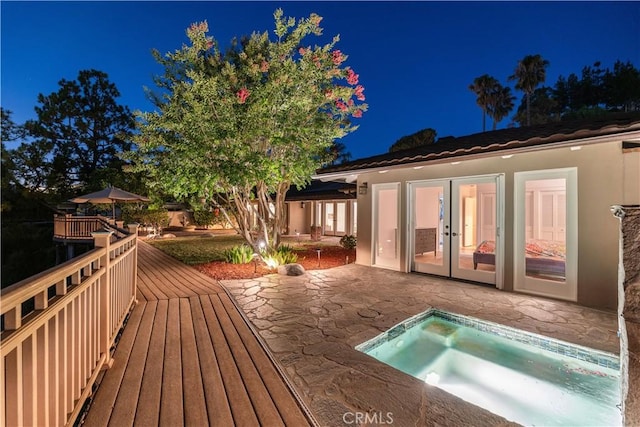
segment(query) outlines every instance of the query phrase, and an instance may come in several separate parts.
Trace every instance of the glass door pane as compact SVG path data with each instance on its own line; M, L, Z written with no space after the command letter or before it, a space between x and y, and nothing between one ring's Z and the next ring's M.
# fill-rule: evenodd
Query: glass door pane
M352 206L353 208L352 214L353 224L353 235L357 235L357 203L358 202L354 201Z
M373 186L374 192L374 214L373 265L378 266L395 269L399 269L399 252L398 241L399 223L398 206L399 184L381 184Z
M497 177L480 177L452 180L451 258L452 262L451 271L452 277L492 284L496 284L496 278L497 218Z
M347 222L346 207L346 202L336 202L335 206L336 214L336 221L335 228L336 234L340 235L344 235L346 231Z
M573 168L542 171L519 172L514 175L515 193L514 262L514 290L575 301L577 296L577 170Z
M331 203L324 203L325 209L324 234L329 235L334 235L334 205L331 201Z
M558 179L546 179L526 180L525 185L525 192L531 194L532 204L531 208L526 211L525 223L532 224L531 237L523 241L525 257L525 276L565 283L566 255L566 179Z
M449 194L450 181L430 181L411 184L412 206L412 216L413 232L411 236L412 240L412 270L432 274L449 275Z

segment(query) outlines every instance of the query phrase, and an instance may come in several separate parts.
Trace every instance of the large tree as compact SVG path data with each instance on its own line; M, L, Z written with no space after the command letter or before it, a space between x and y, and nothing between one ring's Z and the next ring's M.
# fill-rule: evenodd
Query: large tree
M548 87L540 87L535 90L530 99L530 107L529 120L527 117L526 103L523 99L512 120L522 126L526 126L527 120L533 125L537 125L560 121L561 120L560 109L559 105L556 99L553 95L553 90Z
M357 129L351 119L361 117L365 109L363 88L355 71L344 65L347 56L336 48L337 36L328 44L311 46L304 41L307 36L321 36L320 16L313 14L304 19L284 18L281 9L274 12L275 24L274 39L266 32L235 39L223 53L215 39L209 36L207 22L194 24L186 30L189 42L176 51L162 55L154 50L155 59L165 68L164 74L154 79L160 90L149 95L158 110L139 114L136 141L139 150L128 154L149 177L150 185L179 198L195 196L214 204L237 226L237 230L257 252L262 240L268 249L278 247L281 232L286 227L284 196L291 185L300 187L306 184L316 169L332 160L330 148L334 141Z
M474 79L473 83L469 87L470 90L476 94L476 102L482 111L482 131L486 132L486 118L492 93L494 93L496 86L500 84L497 79L487 74L485 74Z
M28 121L25 125L31 141L23 144L16 150L17 161L21 164L21 179L29 188L57 194L62 198L84 191L96 190L107 184L122 185L122 162L117 153L131 149L130 134L134 125L133 117L128 108L117 103L120 93L104 72L93 70L81 70L76 80L59 80L59 90L48 95L39 94L36 108L37 120Z
M531 125L530 112L531 96L534 92L537 86L544 82L546 78L546 69L549 65L549 61L544 59L538 54L534 55L528 55L518 62L513 74L509 78L510 81L516 81L515 88L523 92L526 100L527 126Z
M431 128L425 128L415 133L410 135L404 136L399 139L389 148L389 152L394 152L412 148L414 148L430 144L433 144L436 140L436 131Z
M493 90L490 94L487 105L487 114L493 119L492 130L496 130L497 124L501 121L513 110L515 97L513 96L509 87L504 87L499 83L494 86Z

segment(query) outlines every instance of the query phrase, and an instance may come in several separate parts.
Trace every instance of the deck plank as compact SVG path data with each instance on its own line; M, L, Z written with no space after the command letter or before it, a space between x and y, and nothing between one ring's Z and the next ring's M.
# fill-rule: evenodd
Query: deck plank
M208 418L204 396L204 388L202 379L202 375L195 336L195 325L191 313L190 300L183 298L180 301L180 319L181 339L182 361L182 375L184 395L185 417L185 425L201 426L208 424Z
M116 426L151 425L174 426L188 425L201 426L296 426L312 425L301 403L293 393L263 346L222 286L217 281L174 259L148 244L139 241L138 264L138 303L131 314L114 355L115 363L104 375L85 420L85 426Z
M124 375L114 406L112 413L113 414L109 421L109 425L116 426L132 425L134 421L138 399L142 382L146 358L150 347L149 345L157 303L157 301L149 301L145 306L143 314Z
M91 409L88 413L84 424L91 426L107 426L126 370L130 354L131 353L142 317L146 303L140 303L135 306L127 323L127 325L119 341L113 356L114 360L113 366L108 370L93 398Z
M251 356L248 352L239 335L235 325L231 320L222 303L221 298L229 298L225 295L211 296L211 299L214 309L218 315L219 321L236 364L256 412L257 417L270 426L284 425L284 424L261 377L256 368Z
M184 422L182 374L181 370L182 362L180 342L180 311L179 298L169 299L167 318L163 373L162 378L162 393L160 411L160 426L171 426L182 425Z
M288 387L283 382L281 376L266 353L262 350L261 346L249 328L237 327L237 331L243 344L244 344L248 353L252 355L252 360L260 374L268 392L286 425L303 425L306 421L306 417L300 412L298 404ZM235 325L239 325L246 322L241 315L233 302L230 298L221 298L224 307Z
M153 330L150 337L149 346L140 392L140 397L137 406L136 416L134 422L135 425L159 425L159 420L162 384L164 353L168 306L168 300L158 300L154 315Z
M205 398L207 405L208 418L210 426L218 426L223 427L233 425L233 418L228 400L220 398L220 396L226 396L225 389L216 354L211 338L208 331L205 317L200 298L195 296L190 298L193 322L198 351Z
M211 298L216 296L203 296L200 298L205 317L216 354L218 358L218 362L225 387L226 396L230 405L235 425L250 426L259 425L259 422L237 366L234 360L224 334L220 325L217 314L214 309Z

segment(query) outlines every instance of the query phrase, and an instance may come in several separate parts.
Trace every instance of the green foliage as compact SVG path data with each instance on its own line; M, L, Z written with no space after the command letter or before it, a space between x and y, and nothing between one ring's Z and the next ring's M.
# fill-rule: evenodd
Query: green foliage
M158 239L149 241L150 244L186 264L190 265L194 265L206 263L214 261L225 261L224 251L235 246L240 245L243 241L242 237L235 235L220 235L213 237L180 237L173 239Z
M152 209L130 204L122 206L122 217L126 224L137 223L143 225L165 228L168 227L170 220L167 209Z
M225 261L229 263L236 264L244 264L249 262L253 259L254 253L253 249L249 245L243 244L225 250L224 253Z
M1 277L2 287L10 285L54 266L56 260L55 245L52 241L53 229L52 225L45 225L22 223L15 223L7 224L3 217L2 235L1 244L2 248Z
M549 65L549 61L544 59L538 54L534 55L528 55L518 62L513 75L509 76L509 81L516 81L515 89L523 92L526 103L526 108L527 126L531 125L530 114L530 98L537 86L544 82L546 78L546 69Z
M483 114L483 133L486 129L486 117L487 115L493 119L493 130L497 129L497 124L509 114L513 110L515 97L511 93L510 87L503 87L498 80L486 74L475 79L472 85L468 88L477 95L476 103L481 107Z
M214 220L214 213L209 210L195 210L193 213L194 217L194 221L195 225L200 226L208 226L213 224Z
M76 80L59 80L59 91L47 95L39 94L36 108L37 120L30 120L24 126L25 136L29 139L12 152L15 178L31 191L57 195L59 200L88 191L99 190L109 184L120 186L136 191L126 181L136 176L121 173L124 164L117 154L132 148L129 138L134 125L133 117L127 108L118 104L116 100L120 95L115 85L108 80L107 74L94 70L81 70Z
M346 235L342 236L339 242L339 243L343 248L348 249L354 249L357 245L357 238L353 235Z
M400 151L406 149L413 148L434 143L436 138L436 131L431 128L426 128L415 133L407 136L405 136L399 139L389 148L389 152L393 152Z
M178 50L164 55L154 50L154 57L166 71L155 79L160 94L150 93L157 111L138 114L138 133L134 139L139 149L128 153L127 158L135 162L135 169L149 177L150 186L180 199L190 197L202 198L218 207L222 215L233 216L238 230L251 246L256 246L249 219L249 206L256 206L259 234L267 239L267 247L277 247L286 220L284 197L290 185L304 186L316 169L332 160L333 152L330 148L333 142L358 128L352 121L367 110L362 87L354 70L344 65L347 56L335 48L338 38L327 44L311 46L305 38L323 34L319 24L322 18L314 14L302 19L284 18L281 9L275 12L275 39L268 32L258 33L232 41L228 49L221 49L217 41L209 36L207 22L193 24L187 29L188 43Z
M298 256L294 251L292 247L288 245L280 245L277 250L276 250L270 255L276 262L277 260L278 265L288 264L297 262Z

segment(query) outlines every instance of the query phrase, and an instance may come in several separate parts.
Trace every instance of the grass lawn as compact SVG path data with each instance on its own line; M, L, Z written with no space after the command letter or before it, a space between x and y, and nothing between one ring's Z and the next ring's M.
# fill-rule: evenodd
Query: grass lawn
M218 235L214 237L180 237L172 239L161 240L150 240L148 243L186 264L191 265L200 264L215 261L224 261L224 250L244 243L244 239L238 235Z
M186 264L191 265L202 264L214 261L224 261L224 251L235 246L245 243L244 239L238 235L217 235L213 237L190 236L167 239L149 240L148 243ZM307 240L302 240L298 242L295 237L283 237L282 244L286 244L291 246L296 250L304 250L309 248L313 248L327 246L336 246L336 242L314 242Z

